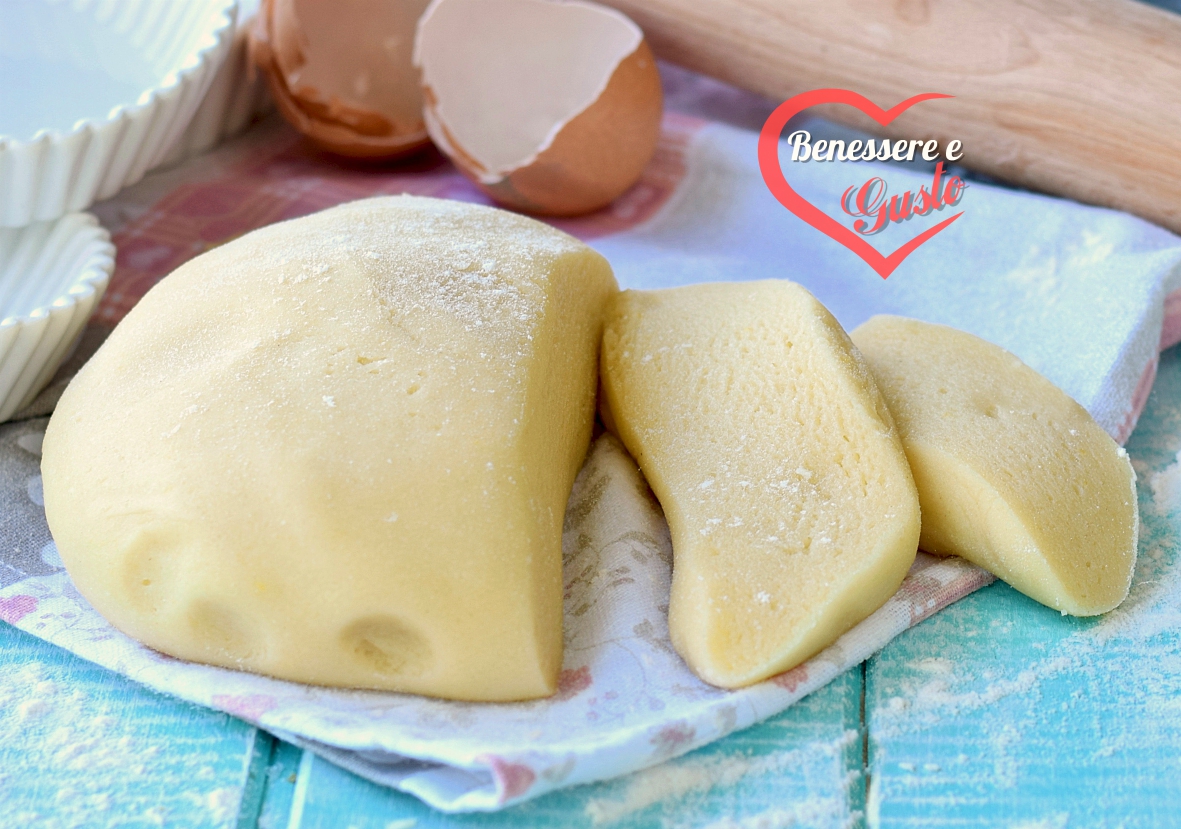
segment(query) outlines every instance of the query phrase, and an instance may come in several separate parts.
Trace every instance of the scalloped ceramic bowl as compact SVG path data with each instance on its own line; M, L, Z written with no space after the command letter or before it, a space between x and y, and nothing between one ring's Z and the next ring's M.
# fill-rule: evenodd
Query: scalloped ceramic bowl
M188 124L230 48L237 5L228 0L4 0L0 33L0 226L19 227L33 221L54 219L87 206L142 178L146 171L163 161Z
M33 400L67 356L108 285L114 266L115 249L107 232L91 214L73 212L53 221L35 223L19 229L0 228L0 421L5 421Z
M274 108L265 80L250 60L247 46L248 30L258 9L259 0L239 0L236 24L228 53L186 129L160 164L161 168L172 166L211 149L219 143L242 132L256 119Z

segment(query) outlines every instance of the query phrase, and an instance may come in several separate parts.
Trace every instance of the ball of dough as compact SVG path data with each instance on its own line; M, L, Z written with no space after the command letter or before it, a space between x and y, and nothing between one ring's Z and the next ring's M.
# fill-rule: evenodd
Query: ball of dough
M473 701L541 697L555 690L562 643L561 527L567 498L591 436L602 315L617 286L606 261L577 240L539 222L491 208L432 199L396 197L357 202L256 231L182 265L143 298L66 390L45 434L43 464L46 514L61 556L79 590L115 626L152 647L178 657L312 683L397 690Z

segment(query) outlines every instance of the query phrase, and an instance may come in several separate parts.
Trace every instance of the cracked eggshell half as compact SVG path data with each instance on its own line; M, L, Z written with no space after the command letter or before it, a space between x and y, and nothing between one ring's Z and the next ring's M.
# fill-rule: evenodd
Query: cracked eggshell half
M502 206L542 215L577 215L604 207L634 184L651 158L660 133L662 94L657 66L639 27L622 13L592 3L545 0L434 0L420 18L413 60L421 72L425 124L433 141L460 169Z
M422 99L412 59L415 26L428 0L351 0L341 3L326 3L315 0L264 0L250 35L251 58L264 74L280 112L287 121L325 150L351 158L390 159L410 154L430 143L422 117Z

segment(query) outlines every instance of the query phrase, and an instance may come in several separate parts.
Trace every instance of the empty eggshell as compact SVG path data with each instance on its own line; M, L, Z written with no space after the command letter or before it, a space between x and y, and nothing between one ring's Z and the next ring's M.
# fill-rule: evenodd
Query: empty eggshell
M587 2L543 0L434 0L419 21L413 62L421 71L426 126L433 141L463 172L502 205L537 214L572 215L604 207L635 183L654 151L660 130L662 95L657 66L638 26L620 12Z
M408 154L430 143L422 117L422 100L412 56L415 26L428 0L350 0L330 3L319 0L264 0L251 32L251 57L264 73L281 113L289 122L323 148L348 157L386 159Z

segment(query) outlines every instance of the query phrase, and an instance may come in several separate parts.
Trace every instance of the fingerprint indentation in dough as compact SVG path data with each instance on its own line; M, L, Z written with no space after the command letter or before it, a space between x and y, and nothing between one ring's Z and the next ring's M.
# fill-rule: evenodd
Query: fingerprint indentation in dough
M124 555L121 569L123 577L123 594L129 603L143 610L155 610L160 597L169 593L165 586L167 571L161 565L168 549L165 539L157 532L146 529L139 529L134 531L124 549Z
M416 676L426 672L433 658L432 649L427 638L405 621L390 615L378 615L363 618L354 622L345 629L341 635L342 645L359 661L367 667L382 675Z
M221 603L207 600L197 600L189 607L187 618L193 637L210 652L219 654L236 661L244 661L254 656L256 651L254 639L249 626L239 613Z

